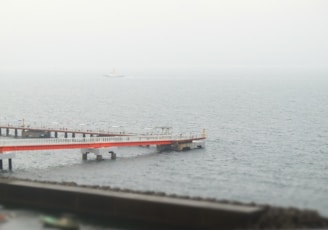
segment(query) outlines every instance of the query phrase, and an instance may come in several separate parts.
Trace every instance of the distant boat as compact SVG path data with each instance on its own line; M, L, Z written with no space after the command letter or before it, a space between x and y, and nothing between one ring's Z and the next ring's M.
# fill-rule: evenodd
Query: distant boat
M109 74L104 75L104 77L109 78L121 78L125 77L125 75L117 74L114 68L113 71Z

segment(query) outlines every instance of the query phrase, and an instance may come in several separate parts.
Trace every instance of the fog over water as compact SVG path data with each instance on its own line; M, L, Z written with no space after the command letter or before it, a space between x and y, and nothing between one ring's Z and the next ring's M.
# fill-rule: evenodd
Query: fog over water
M205 128L208 136L206 148L188 152L173 152L158 154L154 148L117 148L117 161L111 161L107 155L104 161L82 161L80 152L75 150L27 152L18 152L13 162L15 173L5 173L1 175L40 180L75 182L81 184L109 186L143 191L148 190L182 195L206 197L316 209L328 217L328 173L327 169L328 155L328 69L327 65L328 45L327 14L328 4L326 0L250 1L143 0L137 1L67 0L49 1L33 0L29 1L12 0L0 2L0 123L21 125L23 117L26 124L67 128L143 132L157 126L172 126L175 133L188 132L200 132ZM112 79L104 77L114 69L125 78Z
M252 0L248 1L238 0L233 1L197 0L159 0L155 1L147 0L134 1L130 0L116 1L94 0L61 0L55 1L29 0L12 0L0 2L0 26L1 30L0 43L0 70L8 72L75 72L91 72L106 73L115 68L123 73L136 74L143 73L147 70L156 72L169 71L209 72L230 68L248 68L327 69L328 37L327 26L328 18L327 14L328 4L326 0L284 0L272 1Z

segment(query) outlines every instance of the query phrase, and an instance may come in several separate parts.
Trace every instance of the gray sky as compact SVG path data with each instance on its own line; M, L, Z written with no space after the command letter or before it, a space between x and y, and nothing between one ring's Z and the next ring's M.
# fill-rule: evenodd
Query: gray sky
M146 70L197 70L202 71L232 68L294 68L327 69L328 57L328 0L224 0L122 0L118 1L100 0L0 0L0 71L86 71L109 72L114 67L124 72Z

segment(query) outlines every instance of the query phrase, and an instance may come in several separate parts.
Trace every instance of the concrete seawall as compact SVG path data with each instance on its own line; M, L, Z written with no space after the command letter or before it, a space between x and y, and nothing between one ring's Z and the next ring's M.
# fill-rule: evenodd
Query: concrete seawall
M89 215L104 218L115 218L132 221L138 221L155 224L169 226L176 228L217 229L230 229L238 227L245 227L257 220L263 211L263 209L257 206L253 206L226 204L201 200L184 199L165 196L158 196L135 193L101 190L82 187L40 183L27 181L0 179L0 202L21 205L25 205L32 208L42 208L64 212L73 212L78 214Z

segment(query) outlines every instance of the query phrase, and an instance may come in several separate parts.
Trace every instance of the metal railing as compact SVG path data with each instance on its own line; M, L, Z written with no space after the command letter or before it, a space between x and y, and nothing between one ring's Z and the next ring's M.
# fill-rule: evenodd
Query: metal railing
M82 133L88 134L109 135L133 135L133 133L127 133L124 131L110 130L98 129L94 130L88 129L84 129L59 127L41 126L36 126L22 125L2 124L0 122L0 128L6 129L6 128L10 129L29 130L36 130L53 132L57 132L66 133L64 132L71 133L79 133L84 134Z

